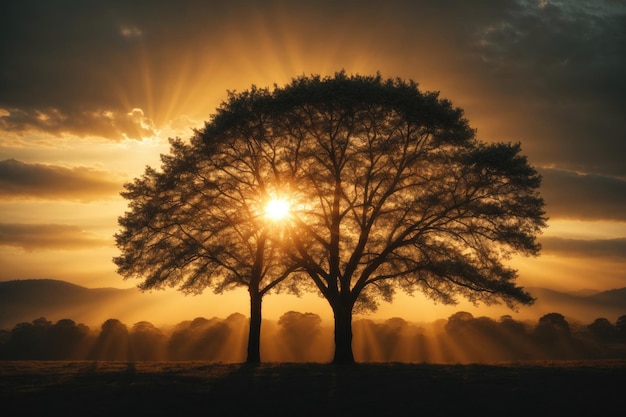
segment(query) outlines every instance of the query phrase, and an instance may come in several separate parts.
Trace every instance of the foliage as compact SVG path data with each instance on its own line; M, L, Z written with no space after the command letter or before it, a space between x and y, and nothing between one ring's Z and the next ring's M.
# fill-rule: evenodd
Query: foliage
M510 316L504 316L497 320L486 317L475 317L468 312L460 311L439 322L414 324L400 318L393 318L383 321L360 319L354 322L354 356L361 362L466 363L490 363L502 361L626 359L626 337L614 335L619 319L613 323L604 318L599 318L588 324L579 326L571 325L560 313L548 313L534 323L517 321ZM64 318L54 324L44 318L16 325L13 329L0 331L0 360L83 360L144 362L157 361L200 361L230 363L245 362L245 329L248 322L243 315L236 313L224 319L198 317L192 320L182 322L170 329L160 329L145 320L128 327L116 319L107 320L98 330L92 331L86 326ZM332 357L332 329L323 325L317 314L288 311L282 315L276 323L266 323L263 339L266 347L266 356L273 362L308 362L327 363ZM603 330L599 332L592 330L599 322ZM571 328L570 333L564 332L563 328Z
M127 186L124 195L130 202L131 211L119 220L123 230L115 236L122 255L114 259L122 276L143 278L142 289L179 285L183 291L198 292L209 286L218 292L240 285L249 287L252 305L271 289L286 288L296 293L307 287L302 271L334 311L335 320L336 362L351 362L352 311L376 310L379 300L391 301L396 290L420 291L436 301L455 304L458 296L488 304L502 301L510 307L534 302L530 295L514 283L517 272L504 264L511 254L537 255L540 248L535 237L545 225L542 197L538 193L541 178L521 153L520 144L479 142L460 110L434 92L421 92L415 82L371 76L349 76L341 72L332 77L300 77L283 87L232 92L202 129L197 131L188 144L173 139L171 155L163 156L163 173L148 168L142 178ZM273 197L289 198L292 208L288 222L272 225L262 215L263 204Z

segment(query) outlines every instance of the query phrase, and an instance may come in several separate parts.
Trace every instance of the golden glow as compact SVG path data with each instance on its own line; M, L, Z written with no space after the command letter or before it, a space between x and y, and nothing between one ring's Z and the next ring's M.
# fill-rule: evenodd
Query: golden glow
M290 208L290 204L287 200L278 198L274 198L267 203L265 207L265 216L270 220L275 221L279 221L284 219L289 216Z
M564 238L577 239L611 239L626 237L626 222L604 221L589 221L561 219L549 220L549 226L544 233L545 236L556 236Z

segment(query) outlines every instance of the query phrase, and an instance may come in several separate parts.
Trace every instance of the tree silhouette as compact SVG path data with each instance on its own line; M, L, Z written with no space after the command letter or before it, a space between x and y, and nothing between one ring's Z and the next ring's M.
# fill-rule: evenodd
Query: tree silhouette
M308 287L303 280L283 280L293 272L303 271L333 309L335 330L335 363L352 363L352 312L376 310L379 300L391 301L397 290L420 291L436 301L452 305L460 295L474 302L504 302L510 307L532 303L533 298L514 283L517 273L503 264L512 253L536 255L540 248L535 237L545 225L543 202L537 191L541 178L520 153L520 144L478 142L462 111L434 93L422 93L413 81L385 80L380 76L349 76L341 72L332 77L304 76L274 90L253 88L242 93L232 93L209 123L192 137L189 146L178 140L172 141L172 155L163 157L163 173L148 169L143 178L128 186L124 196L130 200L132 211L119 221L125 231L115 237L124 255L115 259L123 276L144 276L143 289L181 282L186 290L212 286L219 291L235 285L247 285L251 298L251 321L260 316L260 297L279 283L294 291ZM271 225L262 215L263 204L274 196L288 199L291 208L287 220Z
M47 335L52 323L43 317L41 317L30 322L18 323L11 331L10 355L14 359L48 359L46 349L47 346L46 341Z
M529 337L529 330L525 324L515 320L509 315L505 315L500 318L499 322L502 335L503 344L506 346L505 350L510 355L509 359L527 359L531 356L532 347L531 349L532 342Z
M572 353L572 332L569 324L563 315L559 313L553 312L545 315L540 318L533 334L536 341L539 345L550 357L560 358L570 357Z
M275 182L288 189L295 208L292 217L290 255L303 267L333 310L335 321L335 363L353 363L351 322L354 309L375 310L379 299L390 301L398 288L409 292L420 290L437 301L454 304L457 295L488 303L503 301L511 307L532 302L532 297L514 284L516 272L503 263L512 252L535 255L540 249L534 238L545 224L543 201L537 191L541 178L520 153L520 144L485 144L476 140L461 111L434 93L421 93L414 82L338 74L334 78L302 77L283 88L275 88L273 92L256 90L231 98L231 121L237 125L251 113L262 122L266 141L262 143L271 159Z
M99 360L120 361L127 361L131 359L129 332L126 325L117 319L107 319L101 326L101 331L95 343L92 354L93 359Z
M289 311L280 316L278 323L280 327L277 335L278 341L282 342L284 349L283 353L288 361L304 361L313 356L314 350L320 334L320 326L322 321L318 314L310 313L302 313L294 311Z
M47 333L47 344L48 356L52 359L83 359L87 350L86 342L89 342L89 328L83 324L76 324L72 319L62 319L50 327Z
M170 360L198 360L221 361L240 361L239 352L232 345L233 336L237 334L241 325L240 314L236 313L224 320L216 318L208 319L199 316L193 320L179 323L175 328L169 340L167 348Z
M615 326L618 331L619 336L624 340L626 340L626 315L622 315L618 317L616 321Z
M171 156L162 156L163 172L148 167L142 177L126 185L122 196L129 200L131 210L118 220L123 230L114 237L123 255L114 258L120 274L127 278L140 277L145 280L138 286L143 290L178 286L184 293L199 294L208 286L218 293L238 287L247 287L250 299L250 319L247 356L247 363L260 363L261 308L263 296L272 290L278 290L285 279L295 268L278 249L281 244L282 225L265 215L265 206L279 191L273 186L271 161L267 161L262 145L263 134L248 126L237 126L231 130L227 109L231 104L220 109L213 122L195 136L191 149L179 140L172 140ZM198 145L206 135L210 137L209 150ZM290 285L282 288L298 294L298 286ZM249 120L250 125L259 124L260 120ZM240 136L245 139L234 141L229 138Z
M404 360L398 356L402 348L411 349L407 344L408 341L404 336L409 324L402 318L394 317L380 323L367 319L359 319L353 323L354 341L355 356L366 362L379 361L387 362Z
M542 200L536 191L541 179L520 153L519 144L485 144L476 140L461 111L434 93L421 93L415 83L371 77L348 77L339 73L333 79L301 78L276 96L293 98L286 120L292 127L291 159L298 157L299 174L295 181L308 204L294 238L300 261L332 308L335 319L335 362L350 363L354 361L351 349L351 320L353 309L375 310L378 298L390 302L397 288L411 293L418 289L433 299L446 303L455 303L457 294L472 300L490 303L502 300L510 306L532 303L532 297L513 283L517 273L502 264L510 253L536 254L539 249L535 236L545 224Z
M145 321L141 321L134 324L129 334L132 359L136 361L151 361L164 360L166 351L167 338L160 329L156 328L152 323Z
M594 322L588 325L587 328L591 333L595 339L601 342L612 342L617 340L619 333L618 328L613 325L608 319L604 318L596 318Z

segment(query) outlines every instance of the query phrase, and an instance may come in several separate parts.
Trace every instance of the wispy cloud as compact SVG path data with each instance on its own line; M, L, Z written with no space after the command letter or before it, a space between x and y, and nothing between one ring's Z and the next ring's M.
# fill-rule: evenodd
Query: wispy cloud
M626 238L585 240L554 237L543 237L541 240L543 253L562 255L562 256L580 258L607 258L626 261Z
M35 163L25 163L11 158L0 162L0 197L7 198L56 199L64 199L86 201L108 198L118 193L122 187L122 182L120 178L108 172L86 167L67 167Z
M61 110L57 108L40 109L35 108L31 109L0 109L0 129L9 132L25 133L42 132L55 135L64 134L70 134L78 136L96 136L116 140L133 139L140 140L147 137L154 137L158 132L153 121L145 117L143 110L136 108L129 112L86 110L76 111L69 109Z
M110 241L102 238L77 226L72 225L54 224L28 224L0 223L0 246L7 246L18 247L28 251L41 250L56 250L60 249L67 250L84 249L102 246L111 245Z

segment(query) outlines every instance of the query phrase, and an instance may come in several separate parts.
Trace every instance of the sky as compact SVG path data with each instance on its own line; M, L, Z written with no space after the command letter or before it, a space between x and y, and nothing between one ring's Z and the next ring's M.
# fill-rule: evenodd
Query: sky
M169 151L168 137L187 138L208 119L230 91L287 84L294 77L316 74L330 76L337 72L414 80L422 91L435 91L462 109L481 141L521 142L522 151L543 176L541 192L547 204L548 226L540 238L544 248L539 258L512 258L520 286L553 288L560 291L603 290L626 287L626 62L626 0L390 0L383 2L309 0L297 1L164 1L23 0L0 4L0 281L35 278L60 279L91 288L104 287L129 288L139 283L118 277L112 258L118 254L112 235L118 230L117 219L128 207L119 194L123 184L142 174L146 166L160 167L159 155ZM218 297L206 292L192 301L173 291L176 302L203 306L205 316L228 314L228 310L247 312L245 291ZM313 295L303 298L269 296L265 306L270 318L290 309L305 311L317 309L323 317L331 312L325 301ZM382 305L378 315L420 318L435 310L430 301L402 296L392 305Z

